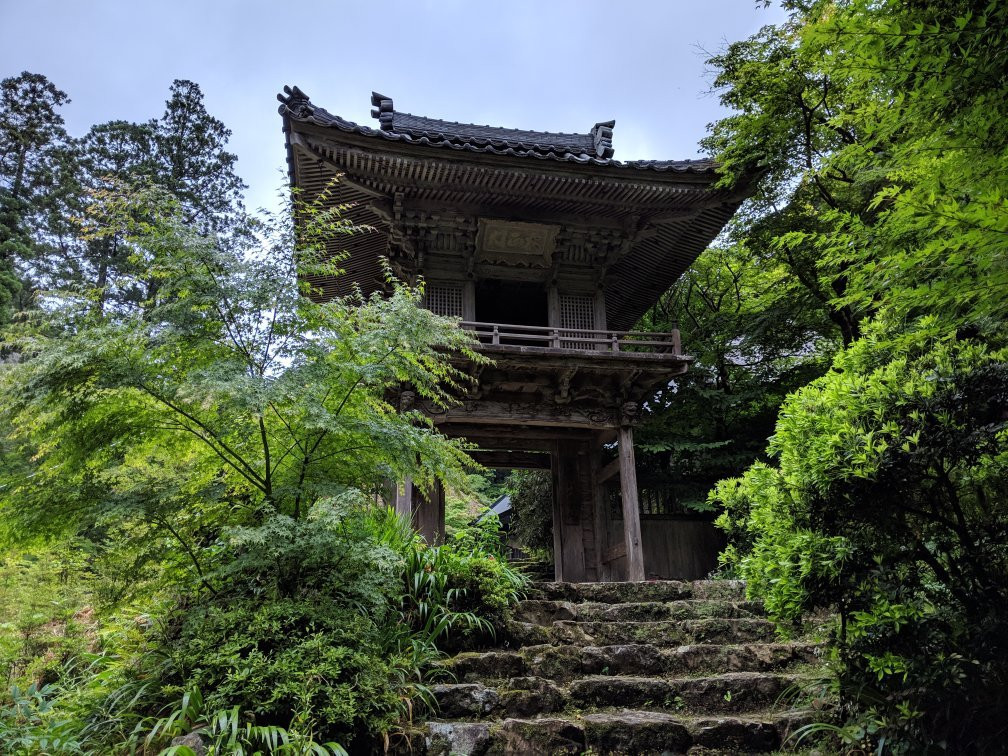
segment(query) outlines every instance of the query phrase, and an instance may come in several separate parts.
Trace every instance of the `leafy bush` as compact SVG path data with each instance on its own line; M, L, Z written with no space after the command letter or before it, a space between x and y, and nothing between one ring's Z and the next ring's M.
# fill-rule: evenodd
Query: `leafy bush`
M325 756L346 756L347 751L335 742L317 742L310 729L306 731L296 728L290 730L272 725L256 725L242 719L238 708L211 712L206 711L203 698L197 688L185 693L176 707L165 716L156 720L144 741L145 746L150 747L171 739L173 744L161 751L159 756L196 756L197 752L194 741L198 741L210 756L242 755L247 747L255 753Z
M423 676L412 667L399 674L399 667L412 662L389 648L388 626L394 622L403 557L380 540L384 515L368 508L359 493L349 492L341 497L317 503L302 521L274 513L260 526L235 528L226 532L226 558L207 579L215 589L183 600L163 631L161 642L174 663L173 690L180 692L194 687L205 692L209 710L229 710L234 707L252 714L257 722L285 726L299 718L313 720L321 737L346 742L392 729L404 715L402 705L413 697L409 681Z
M39 689L57 680L67 656L81 650L94 641L94 611L89 604L91 598L83 580L83 555L67 543L9 555L0 562L0 672L3 676L5 688L16 685L24 689L32 685Z
M974 338L946 334L925 320L919 330L894 337L880 323L836 359L833 371L787 399L770 446L779 466L755 465L742 478L723 482L711 495L726 507L719 521L733 542L723 558L778 618L793 621L809 610L835 608L839 614L836 660L843 717L861 740L917 753L943 742L955 752L989 748L1002 741L1004 723L998 715L1008 703L1008 414L1008 350L995 350Z
M525 576L508 565L503 556L498 520L488 517L480 523L457 533L445 545L429 547L418 543L407 557L406 582L403 613L405 621L445 649L457 650L477 646L493 638L495 627L505 620L508 607L519 599L528 582Z
M365 748L375 735L406 728L417 711L432 702L427 685L439 672L431 663L446 649L487 637L524 585L524 578L506 566L487 544L499 543L493 533L459 533L448 545L429 547L392 511L374 507L360 492L348 491L343 496L317 503L302 521L274 513L260 526L228 529L217 568L206 576L214 591L201 591L183 599L158 636L158 643L171 662L161 694L163 700L194 690L204 691L207 711L240 711L259 725L307 729L315 737Z

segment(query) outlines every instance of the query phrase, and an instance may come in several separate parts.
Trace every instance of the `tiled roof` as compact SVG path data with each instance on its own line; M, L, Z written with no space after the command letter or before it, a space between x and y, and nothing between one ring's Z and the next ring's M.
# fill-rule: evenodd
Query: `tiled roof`
M709 160L672 160L618 161L613 158L612 138L614 121L598 123L587 134L530 131L444 121L395 111L392 99L372 92L373 115L379 122L378 130L363 126L334 115L312 103L307 95L297 87L284 86L284 93L278 95L280 114L292 120L340 130L344 132L421 145L473 152L595 165L684 173L714 173L717 163Z

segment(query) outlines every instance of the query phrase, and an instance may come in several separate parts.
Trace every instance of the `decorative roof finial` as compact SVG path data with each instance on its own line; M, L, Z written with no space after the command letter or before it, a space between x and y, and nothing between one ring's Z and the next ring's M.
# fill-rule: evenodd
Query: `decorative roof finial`
M371 112L372 117L379 120L380 129L386 131L393 131L393 114L394 112L392 99L376 92L372 92L371 103L374 107Z
M314 107L311 103L309 97L301 90L296 86L292 87L284 85L284 94L277 94L278 101L282 103L279 109L280 115L287 115L288 113L296 118L307 118L313 113Z
M614 151L612 143L613 131L615 123L614 119L606 122L596 123L591 130L591 134L593 138L595 150L598 157L605 159L613 157Z

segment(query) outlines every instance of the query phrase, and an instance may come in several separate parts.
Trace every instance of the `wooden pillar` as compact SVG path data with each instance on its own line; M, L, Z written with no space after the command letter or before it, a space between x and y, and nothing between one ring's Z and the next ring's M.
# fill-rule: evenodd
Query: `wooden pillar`
M558 445L554 445L551 457L553 520L554 566L554 578L556 582L564 582L563 555L563 526L561 513L560 500L561 495L560 486L559 461Z
M445 494L443 484L437 480L431 490L425 494L408 476L401 487L397 488L395 503L395 509L397 514L408 519L430 545L443 542L445 530Z
M475 282L470 279L463 282L463 287L462 306L463 304L462 316L463 320L471 322L476 320Z
M623 424L618 430L618 448L620 467L620 475L627 569L627 580L631 582L642 582L645 578L635 464L632 426Z
M435 481L430 490L422 493L414 486L414 502L413 519L414 525L430 546L444 541L445 522L445 493L443 485L440 481Z
M607 328L607 322L605 304L605 296L603 288L599 287L594 296L594 330L598 332L597 336L604 339ZM610 351L610 344L600 341L594 345L594 349L601 351Z
M604 561L604 555L608 545L607 516L605 509L606 505L603 486L600 480L601 456L599 444L595 443L589 447L589 494L591 498L591 504L593 524L596 579L600 581L606 581L607 570Z
M548 325L552 329L553 339L549 342L551 347L558 348L561 346L561 341L558 336L558 330L561 325L560 300L558 288L554 282L549 287L547 293L547 309Z
M568 440L558 441L554 469L554 544L557 579L566 582L578 582L593 581L597 579L593 517L594 511L594 501L590 487L590 471L588 467L587 448L583 442Z

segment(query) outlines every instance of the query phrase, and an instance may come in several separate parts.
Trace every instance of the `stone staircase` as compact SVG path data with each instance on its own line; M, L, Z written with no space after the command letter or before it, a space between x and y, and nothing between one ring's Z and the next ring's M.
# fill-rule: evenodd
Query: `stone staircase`
M801 712L788 710L787 699L804 672L819 664L819 646L805 642L780 642L760 606L745 601L742 583L729 581L661 582L637 583L541 583L516 607L513 620L498 632L498 648L489 651L461 653L445 663L456 682L437 685L438 719L428 722L426 745L428 754L573 754L590 753L735 754L779 751L790 730L808 720Z

